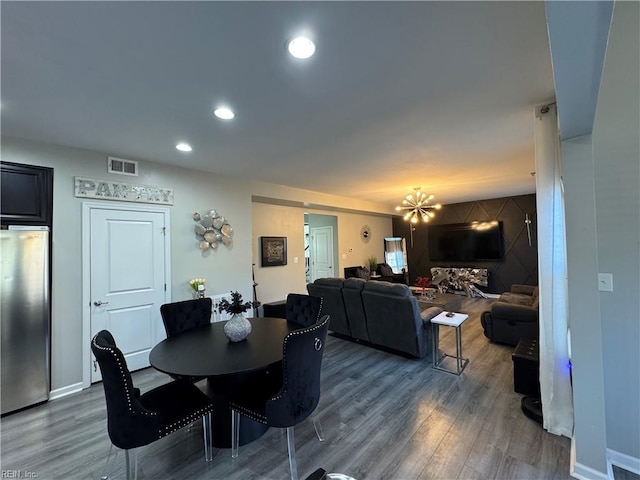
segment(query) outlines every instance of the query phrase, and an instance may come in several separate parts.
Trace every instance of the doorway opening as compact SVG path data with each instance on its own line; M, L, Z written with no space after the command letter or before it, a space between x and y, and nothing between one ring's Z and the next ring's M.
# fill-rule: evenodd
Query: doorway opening
M332 215L313 214L305 213L304 218L305 229L304 233L305 237L305 276L306 283L310 283L318 278L335 277L339 276L336 271L339 262L337 257L338 249L338 232L337 217Z

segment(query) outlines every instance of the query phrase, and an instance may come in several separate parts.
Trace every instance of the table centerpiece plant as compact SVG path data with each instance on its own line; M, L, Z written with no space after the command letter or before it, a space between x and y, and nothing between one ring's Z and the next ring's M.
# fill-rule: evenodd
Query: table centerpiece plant
M251 323L243 315L252 308L256 308L260 306L260 302L254 301L250 301L244 302L241 294L237 291L231 291L231 300L224 298L218 303L217 307L219 312L225 312L231 314L232 318L224 325L224 332L228 339L233 342L244 341L251 331Z

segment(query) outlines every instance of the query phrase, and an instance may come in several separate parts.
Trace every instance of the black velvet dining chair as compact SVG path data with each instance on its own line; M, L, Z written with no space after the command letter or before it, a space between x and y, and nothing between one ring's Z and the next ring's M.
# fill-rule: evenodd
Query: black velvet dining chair
M245 391L235 392L229 403L232 410L232 458L238 457L240 414L271 427L286 428L291 479L298 480L294 438L294 427L311 415L318 405L320 394L320 377L322 358L326 342L329 320L329 315L325 315L315 324L289 333L284 339L283 348L282 381L277 383L266 382L259 387L252 385Z
M177 380L155 388L143 394L135 388L123 354L117 346L113 337L109 331L103 330L94 336L91 342L91 348L100 367L107 406L107 429L112 445L125 450L127 478L136 478L137 462L134 448L147 445L176 431L202 418L204 435L205 460L209 463L212 459L211 433L213 404L211 399L190 382L183 380ZM130 450L133 455L133 466L130 460Z
M297 324L303 327L307 327L315 324L320 319L323 301L321 297L291 293L287 295L286 308L286 321Z
M196 299L169 303L161 305L160 311L166 333L168 338L211 323L212 307L212 299L208 297ZM195 383L206 378L194 376L186 377L175 375L170 376L175 379L183 379Z
M160 308L161 315L166 332L168 338L192 329L206 325L211 322L212 308L212 298L203 298L163 304Z
M315 296L291 293L287 295L286 308L286 321L305 327L313 325L320 319L323 305L323 298ZM314 428L319 441L324 441L324 434L320 420L316 416L312 416Z

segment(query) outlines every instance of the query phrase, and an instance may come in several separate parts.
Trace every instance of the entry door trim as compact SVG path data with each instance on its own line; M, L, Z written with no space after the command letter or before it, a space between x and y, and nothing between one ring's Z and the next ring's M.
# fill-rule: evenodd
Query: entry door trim
M150 212L163 214L165 221L164 249L165 275L164 281L166 288L164 295L164 303L168 302L171 298L171 257L170 248L171 244L170 237L170 208L166 207L119 203L111 202L82 202L82 209L82 388L88 388L91 384L91 351L90 347L91 337L91 269L91 237L91 211L95 209Z

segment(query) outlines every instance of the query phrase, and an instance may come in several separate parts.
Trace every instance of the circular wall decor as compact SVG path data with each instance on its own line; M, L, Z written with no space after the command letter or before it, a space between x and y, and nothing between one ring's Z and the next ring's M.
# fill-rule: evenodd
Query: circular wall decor
M368 225L364 225L361 230L360 232L361 238L363 242L367 242L370 240L371 234L371 229Z
M197 212L193 214L193 219L196 223L194 230L199 241L198 245L201 250L212 249L217 249L219 242L229 247L232 243L233 229L224 217L218 214L216 210L211 210L202 216Z

